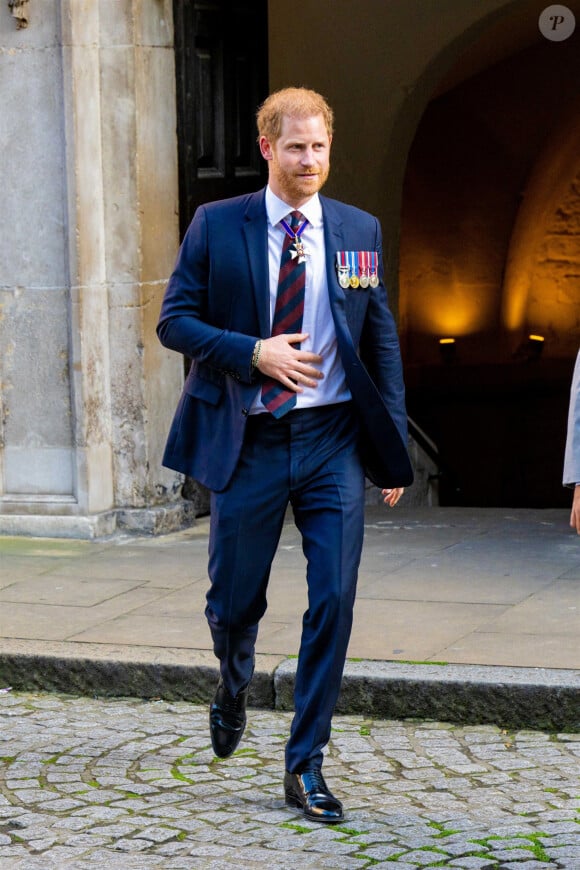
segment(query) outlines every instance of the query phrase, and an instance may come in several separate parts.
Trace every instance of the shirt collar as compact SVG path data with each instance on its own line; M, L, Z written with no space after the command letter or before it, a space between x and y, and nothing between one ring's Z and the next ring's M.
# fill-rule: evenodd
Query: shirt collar
M282 219L286 218L294 209L274 194L269 185L266 187L265 201L268 220L271 226L276 226ZM318 227L322 226L322 208L318 193L316 193L306 203L301 206L299 210L313 227Z

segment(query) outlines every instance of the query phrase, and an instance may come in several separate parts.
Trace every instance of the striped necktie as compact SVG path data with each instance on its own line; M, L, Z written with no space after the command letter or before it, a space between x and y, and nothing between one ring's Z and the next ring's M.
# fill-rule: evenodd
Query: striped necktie
M286 228L282 251L275 309L272 327L272 336L301 332L304 307L305 281L305 257L300 255L293 246L299 239L299 235L307 222L299 211L293 211L289 223L290 235ZM277 418L281 417L296 405L296 393L287 389L278 381L268 377L263 383L261 395L262 402L267 410Z

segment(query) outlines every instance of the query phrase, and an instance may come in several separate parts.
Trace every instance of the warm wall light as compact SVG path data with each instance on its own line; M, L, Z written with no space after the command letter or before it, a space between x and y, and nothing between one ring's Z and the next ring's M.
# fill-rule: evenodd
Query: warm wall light
M536 360L540 358L545 340L543 336L532 334L528 335L528 360Z
M515 359L526 363L538 361L541 356L545 340L543 336L536 334L529 334L527 338L523 339L514 354Z
M456 342L453 337L439 339L439 348L443 362L446 363L451 363L455 361L456 357Z

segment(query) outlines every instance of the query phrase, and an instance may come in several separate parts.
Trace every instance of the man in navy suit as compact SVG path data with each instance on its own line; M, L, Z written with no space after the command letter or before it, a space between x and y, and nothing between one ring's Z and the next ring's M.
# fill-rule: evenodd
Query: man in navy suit
M287 507L291 505L307 561L308 608L304 616L295 687L295 713L286 749L285 801L315 821L334 823L343 819L342 805L326 786L321 770L349 641L364 522L364 475L381 487L385 503L394 506L413 477L408 455L403 377L398 340L383 281L380 226L376 218L356 208L318 195L328 176L333 124L333 112L321 95L303 88L287 88L270 95L258 112L259 148L268 165L269 181L265 190L199 207L186 234L162 306L158 332L162 344L193 359L169 436L163 463L198 480L211 491L209 576L206 613L220 667L220 680L210 710L210 731L215 754L227 758L239 744L246 722L246 706L259 622L267 607L266 590Z

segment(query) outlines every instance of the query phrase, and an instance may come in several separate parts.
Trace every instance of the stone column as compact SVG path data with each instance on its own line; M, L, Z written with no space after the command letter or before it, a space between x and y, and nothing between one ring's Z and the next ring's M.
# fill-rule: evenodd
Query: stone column
M182 382L182 358L163 349L154 334L162 297L179 244L175 76L171 0L100 0L102 152L104 203L105 270L109 296L109 320L111 407L114 491L119 523L140 529L164 529L180 523L189 505L180 499L181 477L161 467L162 450Z
M17 46L9 62L16 89L0 129L20 147L31 176L21 186L14 182L9 191L19 242L32 252L30 258L0 256L1 325L4 438L0 533L89 536L109 533L120 526L151 532L175 528L187 520L188 506L180 498L181 477L160 467L163 444L183 379L181 359L161 348L154 331L160 304L178 245L175 86L171 0L60 0L60 16L55 2L40 0L31 7L29 28L9 37ZM24 94L29 94L27 123L21 123ZM0 254L14 249L13 239L0 242Z

